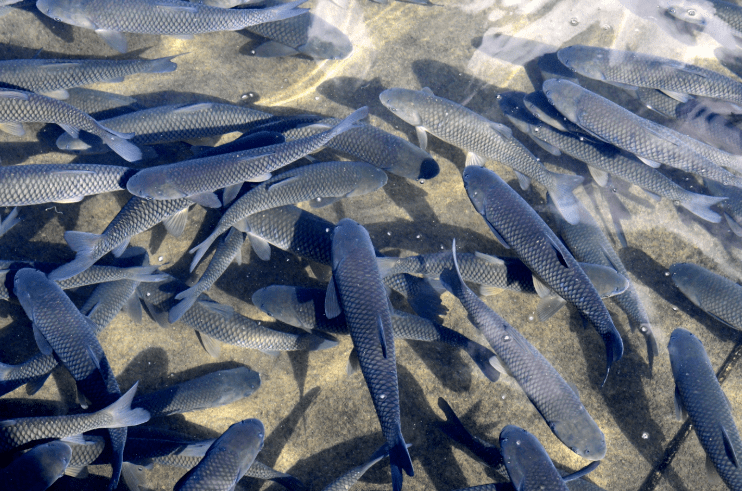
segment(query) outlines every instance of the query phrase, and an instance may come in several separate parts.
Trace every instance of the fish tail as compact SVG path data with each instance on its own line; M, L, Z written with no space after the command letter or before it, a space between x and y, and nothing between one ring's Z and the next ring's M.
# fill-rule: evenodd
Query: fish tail
M140 266L127 268L128 279L139 282L160 282L168 279L168 275L158 272L158 266L153 265L151 266Z
M76 258L72 261L61 266L47 275L50 280L59 281L72 277L84 271L94 264L97 259L94 254L96 248L102 239L101 235L83 232L73 231L67 231L63 236L72 250L77 253Z
M13 209L5 219L0 222L0 238L21 220L18 217L18 208L14 207Z
M189 249L189 253L195 254L195 255L190 265L190 272L192 272L198 264L208 250L211 245L221 233L217 234L217 231L215 231L201 243L190 250Z
M553 188L548 190L551 197L556 207L564 219L569 223L574 225L580 222L579 211L580 207L579 202L573 193L574 189L578 187L584 180L582 176L554 173L550 173L554 183Z
M605 343L607 360L606 365L606 372L600 387L602 388L607 380L612 364L622 358L623 352L623 343L620 335L617 330L614 328L602 335Z
M393 491L401 491L403 480L402 469L409 476L414 476L414 472L411 459L400 428L396 441L389 450L390 462L392 477Z
M5 363L0 363L0 381L5 381L10 375L11 374L14 367L13 365L3 364Z
M495 369L489 361L495 354L485 347L469 339L468 341L463 347L463 348L486 377L493 382L497 382L500 376L500 372Z
M319 333L306 333L298 335L297 342L301 347L301 351L316 351L328 349L337 346L338 341L331 336L325 334L319 335Z
M112 454L111 458L112 474L108 486L108 491L112 491L116 489L118 485L122 470L123 462L123 454L127 436L127 427L121 428L113 428L109 429L109 432L112 444Z
M168 320L170 323L174 323L180 319L194 304L200 292L196 290L196 284L194 286L178 294L175 299L181 300L180 302L171 308L168 314Z
M364 118L368 115L368 106L363 106L352 113L343 120L336 126L331 130L327 134L329 140L340 134L348 130L356 123L360 120Z
M100 411L108 413L109 417L108 422L104 427L109 428L115 428L139 425L146 422L150 419L150 413L142 408L131 408L131 404L136 393L138 382L115 402L106 408Z
M640 332L644 335L647 346L648 361L650 377L652 373L653 363L654 358L659 355L658 343L653 332L651 324L647 323L641 323L640 326Z
M172 62L171 60L178 56L186 53L151 60L146 71L141 73L166 73L175 71L177 68L177 64Z
M142 151L135 145L127 140L133 137L135 134L127 134L115 132L111 130L106 129L107 133L101 137L105 144L112 150L127 161L131 163L142 159Z
M726 197L709 196L695 193L688 193L692 198L688 201L681 201L680 205L697 216L712 223L719 223L722 218L720 214L710 209L710 207L718 203L727 199Z
M297 478L287 474L271 478L270 480L277 483L281 485L290 491L309 491L309 488Z

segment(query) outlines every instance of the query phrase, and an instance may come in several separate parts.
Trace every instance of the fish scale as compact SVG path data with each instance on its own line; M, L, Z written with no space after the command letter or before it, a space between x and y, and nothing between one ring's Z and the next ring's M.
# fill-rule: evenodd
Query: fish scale
M399 491L402 486L401 467L409 475L413 475L412 466L401 431L397 372L390 304L380 277L372 244L367 231L357 223L347 218L340 221L333 232L332 249L333 283L337 290L337 298L346 319L354 346L357 350L360 366L369 391L384 435L390 449L390 462L392 469L392 479L394 491ZM380 331L383 332L385 353L380 338Z
M499 440L504 462L513 485L517 491L537 491L541 490L558 491L569 491L568 487L553 464L545 449L535 436L523 429L513 425L509 425L504 427L500 434Z
M722 428L726 431L734 453L742 456L742 442L736 427L729 402L719 383L707 354L700 340L688 331L678 328L671 334L668 348L676 390L676 404L680 402L688 414L699 441L722 479L731 490L742 490L742 468L733 463L725 449Z
M464 171L463 177L466 190L473 205L486 221L507 243L533 273L556 293L576 307L593 325L603 339L606 347L607 365L606 378L613 362L619 360L623 354L623 341L598 293L572 255L538 215L512 188L493 172L481 167L469 166Z
M742 330L742 288L737 283L697 265L689 263L678 263L671 266L669 271L676 286L697 306L715 318L738 330Z
M0 206L19 206L76 200L86 196L125 189L127 179L137 171L125 167L87 164L34 164L19 166L5 166L0 168Z

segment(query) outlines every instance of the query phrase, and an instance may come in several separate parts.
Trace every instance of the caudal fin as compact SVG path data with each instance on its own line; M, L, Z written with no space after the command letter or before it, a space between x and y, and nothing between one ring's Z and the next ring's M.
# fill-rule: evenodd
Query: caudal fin
M403 480L402 469L409 476L414 476L414 472L410 456L402 435L400 430L396 441L389 451L391 472L392 476L393 491L401 491Z
M219 235L213 233L208 237L201 243L195 247L190 250L189 249L189 253L195 254L193 259L190 265L190 272L192 272L201 260L208 250L213 242L214 242Z
M194 285L194 286L182 292L175 296L175 299L180 300L180 302L171 308L168 315L168 321L171 323L175 323L192 307L201 292L196 287L199 285Z
M115 428L131 426L135 426L147 422L150 418L150 413L144 409L140 408L131 409L131 404L136 393L138 382L115 402L106 408L100 411L107 413L105 428Z
M171 61L176 57L187 53L182 53L180 54L151 60L146 70L141 73L166 73L175 71L177 68L177 64Z
M102 138L103 142L112 150L127 161L132 162L138 161L142 159L142 151L135 145L126 139L133 137L133 134L115 134L108 129L109 134L103 135Z
M612 364L616 361L620 360L623 354L623 343L619 333L615 328L607 332L602 335L606 348L606 354L607 358L605 375L600 385L601 389L606 383Z
M343 120L336 126L331 130L327 134L329 140L351 128L355 123L364 118L368 115L368 106L363 106L352 113Z
M57 281L65 280L82 272L89 268L101 256L94 255L94 251L102 239L101 235L83 232L73 231L66 231L64 237L71 249L77 253L76 258L72 261L61 266L47 275L50 280Z
M574 189L578 187L584 180L582 176L551 173L551 176L555 184L552 188L548 189L550 195L557 209L565 220L572 225L579 223L579 202L573 194Z
M712 223L719 223L722 218L720 214L710 209L710 207L718 203L727 199L726 197L720 197L689 193L693 197L688 201L681 201L679 204L697 216Z

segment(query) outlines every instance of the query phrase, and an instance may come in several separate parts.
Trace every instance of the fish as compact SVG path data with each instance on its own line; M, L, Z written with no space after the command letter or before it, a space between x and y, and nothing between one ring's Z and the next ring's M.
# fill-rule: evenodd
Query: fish
M610 174L616 176L640 187L653 196L658 196L667 198L703 219L717 224L721 219L721 215L711 209L714 205L724 201L724 197L709 196L691 192L679 186L656 169L646 165L635 157L609 144L574 134L560 131L534 117L529 118L530 113L526 114L521 106L524 96L520 93L513 92L501 94L500 107L513 124L527 134L538 144L553 154L562 152L585 163L597 184L603 187L608 186ZM539 108L539 114L550 114L553 119L558 118L558 112L545 101ZM539 104L533 97L530 104Z
M440 278L443 284L462 304L466 310L473 325L482 332L495 352L504 370L516 380L557 438L575 453L586 459L597 461L602 460L606 453L605 437L597 424L586 410L575 390L566 382L552 365L514 328L476 296L466 285L460 274L456 258L455 239L452 247L454 269L445 271Z
M35 447L17 458L11 463L0 471L0 481L5 491L42 491L46 489L64 474L72 454L72 450L65 442L53 441Z
M133 195L148 199L161 200L175 200L188 197L193 201L208 207L220 207L221 204L212 191L241 184L246 181L262 182L269 178L270 173L315 151L322 147L336 135L346 131L357 121L365 117L369 111L366 107L362 107L347 117L340 125L314 136L294 141L251 150L201 159L188 160L141 170L127 181L127 188Z
M742 106L742 84L717 72L663 57L634 52L582 45L574 45L559 49L557 53L559 60L570 69L586 77L621 86L654 88L682 102L688 101L688 95L700 96L728 101Z
M742 469L739 465L737 453L742 451L742 444L729 401L722 390L707 354L700 340L690 332L681 328L676 328L671 335L668 348L673 376L675 381L675 409L676 419L681 420L684 410L688 414L691 424L709 460L725 484L731 489L742 489ZM711 469L711 465L707 465L707 470Z
M282 143L286 141L284 136L277 132L273 131L258 131L254 133L246 133L233 141L213 147L207 146L192 146L191 150L194 151L194 158L202 158L256 148Z
M175 55L151 60L92 60L50 59L21 59L0 61L0 84L13 88L19 88L64 101L70 97L66 89L102 82L111 83L123 81L126 76L141 73L167 73L175 71L178 66L171 60L180 55Z
M189 39L195 34L220 31L236 31L248 26L287 18L304 13L306 9L295 8L304 1L289 2L273 8L257 9L223 9L200 4L176 0L128 0L125 5L115 0L37 0L36 5L39 11L54 20L75 26L93 30L113 49L122 53L127 52L127 42L123 33L156 34L172 36L183 39Z
M675 120L670 122L669 126L679 132L731 154L742 155L742 130L736 126L732 120L725 115L721 114L699 101L694 99L677 106L675 112Z
M329 22L310 12L304 14L276 21L263 23L247 27L247 31L270 39L253 50L255 56L266 58L299 55L303 55L316 60L340 60L348 58L354 49L347 35Z
M102 120L101 124L116 131L124 133L134 133L131 142L137 145L152 145L176 141L184 141L215 136L237 131L245 131L262 122L270 120L273 116L269 113L238 105L209 102L201 102L192 104L173 104L144 109ZM107 152L107 148L103 141L97 142L82 139L65 133L58 137L56 144L60 150L73 151L86 154L93 154Z
M599 462L594 463L567 477L563 478L555 467L542 445L537 438L522 428L512 425L506 425L501 432L499 439L500 446L509 477L516 491L533 491L547 489L556 491L560 490L569 491L566 481L578 478L594 470Z
M5 452L25 445L30 442L41 439L56 438L66 438L99 428L120 428L142 424L149 420L149 415L144 409L131 409L130 404L136 392L137 383L132 388L115 402L108 406L95 412L72 415L19 418L9 419L0 421L0 452Z
M246 367L239 367L231 369L215 371L194 379L162 389L153 393L138 395L132 403L132 407L139 407L148 411L152 418L216 407L228 404L249 396L260 387L261 381L260 374Z
M722 201L719 206L723 211L723 215L727 224L735 235L742 236L742 189L734 186L725 186L712 180L705 180L706 185L713 195L721 197L726 197L726 200Z
M355 159L370 163L390 173L414 180L425 180L435 178L440 172L439 165L430 154L412 143L366 123L359 123L347 131L335 137L327 144L328 148L349 154ZM292 140L306 137L321 131L323 125L335 126L341 122L335 118L323 118L313 123L285 130L276 130L282 131L288 140Z
M191 272L217 237L233 226L242 231L249 230L239 222L248 216L270 208L314 199L313 205L327 206L341 198L365 195L378 189L386 184L387 176L385 172L370 164L363 162L352 162L338 161L317 163L289 170L271 178L251 190L231 205L227 211L223 214L213 232L201 243L189 251L194 257L191 266Z
M294 351L301 350L312 351L332 348L337 345L337 341L329 338L307 333L297 335L270 329L234 311L232 307L213 301L206 294L202 294L189 310L180 318L180 322L198 331L205 348L211 353L218 357L218 345L217 341L249 349L256 349L271 354L283 351ZM139 296L156 322L163 327L170 327L167 313L173 306L175 293L184 290L184 285L172 277L168 281L155 285L140 284L138 288Z
M512 168L515 172L522 189L527 189L532 179L544 186L553 198L563 216L571 223L576 223L577 218L573 210L575 199L573 191L584 179L580 176L558 174L547 170L541 162L513 136L511 129L503 124L492 122L461 105L434 95L428 87L418 91L396 88L384 90L379 96L382 104L406 122L415 126L421 148L425 151L427 144L427 132L462 149L467 153L466 166L483 165L488 160L496 160Z
M324 302L325 294L323 290L279 285L272 285L255 291L251 299L254 305L269 315L284 323L309 331L317 330L331 334L349 335L349 331L343 315L330 319L325 315ZM423 318L392 309L392 327L395 339L399 339L441 342L464 350L487 378L494 382L499 378L499 374L492 366L489 361L495 354L486 348L453 330Z
M71 249L77 254L74 260L61 266L48 274L49 279L56 281L64 280L81 273L91 266L99 259L109 252L113 252L115 256L120 256L126 248L134 235L145 231L161 222L172 235L179 236L183 232L186 223L188 208L194 203L187 199L163 201L157 200L148 200L137 197L132 197L108 225L102 234L97 234L75 231L66 231L64 237Z
M465 188L474 207L483 217L498 241L505 246L511 248L532 271L538 280L574 306L591 322L603 339L606 349L606 373L601 385L604 385L613 363L623 356L623 341L598 293L572 255L532 208L494 172L478 166L469 166L464 170L463 177Z
M560 79L550 79L543 83L543 90L549 100L560 113L595 137L633 154L652 167L664 164L727 184L742 186L742 179L719 166L697 152L698 142L692 146L688 144L689 138L669 128L640 117L618 105L569 81Z
M15 136L23 136L25 131L21 123L26 122L37 122L54 123L58 125L67 133L76 139L81 129L97 136L112 150L130 163L141 159L141 150L135 145L127 140L131 139L134 135L130 133L121 133L107 128L87 114L72 106L61 101L31 92L14 89L2 89L0 93L0 130Z
M68 203L79 202L86 196L121 190L125 188L127 180L136 173L136 170L121 166L86 164L31 164L25 165L0 167L0 206L25 206L48 203Z
M400 491L403 479L402 470L409 476L415 475L401 429L396 362L390 304L380 277L371 240L366 229L353 220L347 218L340 221L334 229L332 239L332 259L333 279L328 288L325 310L329 318L335 317L343 311L350 331L352 342L358 353L359 363L371 395L389 450L393 490Z
M79 87L68 89L69 97L64 101L69 104L91 115L109 114L112 112L129 112L142 108L135 98L107 92ZM108 151L108 149L101 141L101 146Z
M676 287L695 305L717 320L737 330L742 330L742 287L736 283L701 266L691 263L676 263L669 268L669 272Z
M384 444L372 454L368 461L361 465L353 468L348 471L324 488L324 491L347 491L354 486L366 471L388 455L387 445Z
M223 241L219 243L210 263L199 280L191 287L179 293L175 297L176 300L180 300L180 302L170 309L167 320L171 323L178 321L182 316L196 301L201 294L209 289L219 278L233 261L239 265L242 263L242 257L241 250L245 240L245 234L235 228L231 228Z
M212 444L199 464L183 476L175 485L174 491L195 491L199 490L224 491L232 490L237 482L248 470L263 446L264 434L263 423L256 419L247 419L232 425Z

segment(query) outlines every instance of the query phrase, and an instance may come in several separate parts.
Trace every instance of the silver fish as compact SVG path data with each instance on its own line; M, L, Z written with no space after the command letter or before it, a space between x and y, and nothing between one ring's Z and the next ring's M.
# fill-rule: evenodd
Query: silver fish
M742 287L736 283L724 277L695 264L689 263L675 263L669 269L673 281L680 291L695 305L719 321L737 330L742 330Z
M248 26L287 18L304 13L306 9L296 9L304 0L283 4L273 8L259 9L224 9L178 0L128 0L125 5L116 0L37 0L36 5L39 11L55 20L87 29L92 29L112 48L122 53L127 52L127 43L123 33L157 34L188 38L195 34L219 31L233 31L242 29Z
M126 76L139 73L165 73L174 71L178 66L170 60L179 55L150 60L84 60L50 59L6 60L0 62L0 83L16 88L20 88L58 99L68 99L69 94L65 89L102 82L112 83L123 81Z
M330 23L310 12L286 19L254 25L245 29L271 40L262 44L254 50L254 55L261 57L276 57L297 55L301 54L317 60L326 59L338 60L347 58L351 55L353 48L352 44L347 35Z
M369 111L365 106L346 117L342 124L317 135L291 142L235 153L185 161L141 170L127 181L127 189L136 196L149 199L162 200L174 200L187 197L198 203L208 207L220 207L221 204L212 191L237 185L241 186L244 181L264 181L269 177L270 173L315 151L327 144L334 136L347 130L357 121L365 117Z
M65 442L54 441L37 446L17 458L11 463L0 471L0 481L5 491L42 491L46 489L65 473L65 470L70 462L72 450Z
M23 136L25 131L21 123L26 122L38 122L55 123L76 139L80 129L89 132L99 137L109 147L127 161L132 162L141 159L141 151L127 139L133 138L134 134L122 133L108 129L99 123L87 114L72 106L61 101L31 92L19 90L4 89L0 91L0 130L15 136Z

